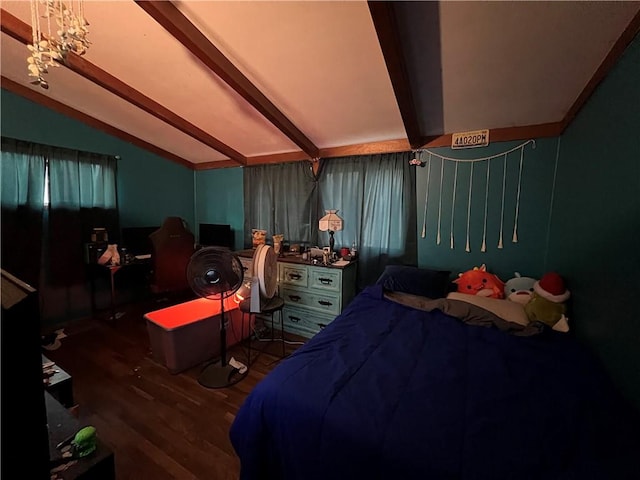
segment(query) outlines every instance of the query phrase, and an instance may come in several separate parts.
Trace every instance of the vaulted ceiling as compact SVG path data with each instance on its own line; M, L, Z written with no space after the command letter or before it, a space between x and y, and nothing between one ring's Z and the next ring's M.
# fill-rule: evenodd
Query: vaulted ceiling
M32 40L30 1L1 1L1 63L2 87L192 169L205 169L406 150L451 144L451 133L490 128L490 141L510 140L560 135L640 29L640 2L594 1L403 2L365 1L85 1L84 8L89 27L90 48L84 56L70 54L61 68L52 68L47 75L48 90L32 84L27 74L27 46Z

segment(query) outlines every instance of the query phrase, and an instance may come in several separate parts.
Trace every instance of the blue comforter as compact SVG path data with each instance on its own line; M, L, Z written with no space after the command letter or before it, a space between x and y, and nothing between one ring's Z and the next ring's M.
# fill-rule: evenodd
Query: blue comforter
M469 325L438 310L427 312L403 306L384 298L381 286L372 286L360 293L337 319L278 366L249 394L230 429L230 439L241 461L242 480L265 479L352 479L520 479L613 479L640 478L640 423L637 412L621 400L596 359L571 336L551 331L531 337L519 337L491 328Z

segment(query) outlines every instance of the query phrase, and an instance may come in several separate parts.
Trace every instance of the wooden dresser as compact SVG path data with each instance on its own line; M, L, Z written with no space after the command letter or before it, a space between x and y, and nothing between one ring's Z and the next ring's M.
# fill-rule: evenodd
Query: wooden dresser
M313 265L306 262L290 261L284 256L282 260L278 262L278 281L279 295L285 300L284 315L284 325L286 330L309 338L317 333L340 314L355 295L357 262L351 262L343 267Z
M344 266L339 266L315 264L307 260L303 260L299 255L286 255L278 258L278 295L284 299L285 305L283 311L285 330L304 337L310 338L335 319L355 296L356 284L357 262L353 261ZM251 276L251 262L252 250L244 250L237 253L244 267L247 277Z

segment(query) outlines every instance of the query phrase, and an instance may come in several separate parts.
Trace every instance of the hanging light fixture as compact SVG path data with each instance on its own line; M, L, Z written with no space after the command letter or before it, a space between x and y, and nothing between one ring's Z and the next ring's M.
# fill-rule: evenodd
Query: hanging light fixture
M89 47L89 42L87 38L89 25L84 16L84 9L83 0L71 0L70 7L58 0L30 0L33 43L28 46L30 54L27 60L29 76L35 78L31 83L48 89L49 85L44 76L48 71L49 67L56 67L65 60L70 51L78 55L84 55ZM53 27L56 32L52 32L52 19L54 23Z

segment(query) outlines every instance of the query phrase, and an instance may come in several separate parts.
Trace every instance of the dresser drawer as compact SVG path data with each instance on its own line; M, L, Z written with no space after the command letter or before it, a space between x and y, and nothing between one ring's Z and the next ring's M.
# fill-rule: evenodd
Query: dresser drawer
M281 291L281 295L286 304L295 305L311 308L333 314L337 315L341 311L340 298L339 294L326 293L314 291L310 291L288 287L282 287Z
M303 309L299 309L291 306L285 306L283 310L285 331L298 334L310 338L335 319L335 316L318 313Z
M302 266L293 264L279 264L280 270L280 281L282 285L287 285L291 286L304 287L308 287L308 274L307 267L303 265Z
M337 292L341 292L341 279L342 275L340 270L333 270L326 268L317 268L309 267L309 287L316 289Z

